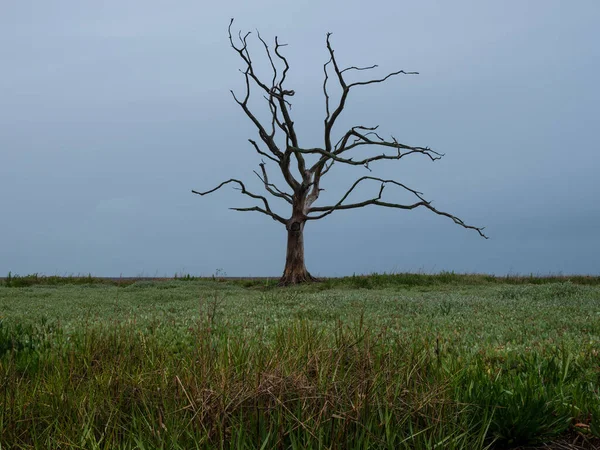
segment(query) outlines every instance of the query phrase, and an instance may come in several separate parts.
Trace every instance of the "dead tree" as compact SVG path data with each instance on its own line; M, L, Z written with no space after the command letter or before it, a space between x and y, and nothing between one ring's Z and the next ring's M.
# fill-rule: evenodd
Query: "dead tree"
M292 119L290 98L294 96L294 90L286 89L284 85L289 68L288 60L282 53L283 44L275 38L273 50L269 47L266 41L257 33L271 66L272 78L266 82L258 76L248 48L248 38L250 34L238 34L237 45L231 33L233 18L229 25L229 39L232 47L244 63L245 95L240 99L231 91L233 98L256 127L262 146L252 139L248 140L256 152L276 165L280 171L291 192L287 192L273 184L269 178L264 160L259 165L260 171L254 171L269 194L288 203L292 214L286 218L274 212L265 196L249 192L244 183L237 179L230 179L207 191L191 191L202 196L216 191L227 184L233 184L241 193L258 201L260 205L249 207L229 208L236 211L254 211L262 213L285 225L288 234L286 264L279 284L288 285L317 280L305 268L303 235L305 224L309 221L321 219L336 211L360 208L370 205L407 210L425 208L436 214L447 217L462 227L474 230L486 239L482 227L469 226L459 218L449 213L438 210L419 192L397 181L368 175L358 178L336 203L328 206L314 206L320 195L322 178L329 172L334 164L362 166L371 171L371 164L378 161L397 160L413 155L425 156L434 162L444 155L426 147L411 146L399 142L396 138L384 139L377 132L377 128L358 125L351 128L334 141L333 135L334 127L346 104L350 91L354 88L383 82L398 75L415 75L419 73L399 70L382 77L363 81L347 82L346 72L371 70L378 66L340 68L330 41L331 32L326 35L326 46L330 57L323 67L324 74L323 91L325 99L325 110L323 147L305 148L301 144ZM255 86L265 99L270 112L270 123L261 123L249 107L251 86ZM348 196L364 182L377 182L380 186L377 196L357 203L345 203ZM403 189L416 199L408 204L393 203L382 199L384 188L388 185ZM349 155L351 150L361 150L365 147L382 148L384 153L359 158ZM328 91L328 83L331 75L342 89L339 99L334 105ZM278 140L285 141L285 146L278 144ZM296 166L297 170L292 170L292 165Z

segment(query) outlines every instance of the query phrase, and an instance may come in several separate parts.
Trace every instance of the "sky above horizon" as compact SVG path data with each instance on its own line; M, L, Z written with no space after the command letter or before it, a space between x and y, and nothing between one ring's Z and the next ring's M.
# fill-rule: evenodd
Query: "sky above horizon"
M253 174L261 160L246 139L259 140L256 131L228 92L244 93L243 63L229 45L226 27L234 16L234 30L253 31L249 45L260 75L271 76L254 29L272 44L275 35L289 45L283 50L291 65L286 88L295 90L292 112L302 146L321 146L324 120L323 65L328 59L325 40L327 31L341 66L380 65L375 71L354 73L354 79L380 76L395 70L418 71L420 75L395 77L384 83L353 90L334 133L338 137L353 125L379 125L380 132L409 145L428 146L446 155L436 163L420 157L372 164L372 171L335 165L322 182L323 194L315 206L335 203L358 176L366 175L393 178L424 193L436 208L455 214L471 225L485 226L489 241L426 210L403 211L375 207L337 212L305 226L306 266L314 276L338 276L379 272L456 272L505 274L600 274L600 139L599 134L600 4L597 0L505 2L443 1L304 2L242 1L207 3L195 1L109 0L101 2L20 0L2 2L0 9L0 192L0 273L91 274L98 276L170 276L177 274L247 276L279 276L285 263L286 228L262 214L233 212L227 208L254 204L230 187L200 198L190 190L207 190L232 177L246 181L249 189L262 194L261 182ZM370 198L379 188L373 184L352 197L353 201ZM290 216L286 203L274 198L270 203L280 215ZM407 198L389 186L383 199L394 202ZM261 118L268 118L256 90L254 104ZM266 164L275 180L275 165Z

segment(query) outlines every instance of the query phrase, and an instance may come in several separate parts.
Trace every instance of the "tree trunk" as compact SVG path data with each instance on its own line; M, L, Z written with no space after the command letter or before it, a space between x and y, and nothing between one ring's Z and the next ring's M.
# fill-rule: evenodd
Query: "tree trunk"
M286 262L284 273L279 282L280 285L290 285L308 282L319 281L310 274L305 267L304 254L304 246L303 237L304 221L299 221L291 220L287 227L288 235Z

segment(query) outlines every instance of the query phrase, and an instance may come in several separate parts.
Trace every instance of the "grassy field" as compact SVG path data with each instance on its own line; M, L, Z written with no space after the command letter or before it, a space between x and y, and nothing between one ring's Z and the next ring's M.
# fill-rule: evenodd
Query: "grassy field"
M600 434L600 279L591 277L555 278L404 274L346 278L295 288L278 288L269 280L205 280L191 279L148 281L47 277L10 277L0 284L0 448L172 449L209 448L468 449L513 447L560 441L566 436L579 446L593 448Z

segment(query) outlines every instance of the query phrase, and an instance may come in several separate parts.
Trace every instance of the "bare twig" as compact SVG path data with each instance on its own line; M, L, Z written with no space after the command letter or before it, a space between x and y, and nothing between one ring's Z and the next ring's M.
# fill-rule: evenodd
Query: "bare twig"
M361 71L373 69L378 67L378 65L371 65L373 66L362 67L352 66L345 69L341 70L341 73L343 73L350 70L354 70Z

